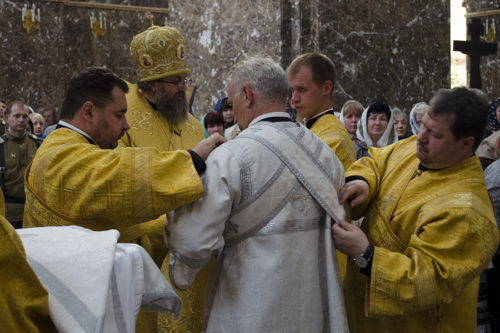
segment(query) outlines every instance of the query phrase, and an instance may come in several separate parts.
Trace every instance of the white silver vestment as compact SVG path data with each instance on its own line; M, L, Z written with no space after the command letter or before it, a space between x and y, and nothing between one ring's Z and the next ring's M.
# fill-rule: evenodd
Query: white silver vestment
M292 122L268 122L265 117L287 116L283 113L271 113L255 120L239 136L216 149L208 158L206 172L202 178L206 196L169 214L165 237L170 250L170 279L179 289L188 288L193 281L196 273L207 263L214 252L219 251L206 291L204 311L204 332L348 332L341 282L335 249L331 235L331 217L336 220L344 217L344 210L338 203L338 194L344 182L344 173L341 163L328 146L303 126Z

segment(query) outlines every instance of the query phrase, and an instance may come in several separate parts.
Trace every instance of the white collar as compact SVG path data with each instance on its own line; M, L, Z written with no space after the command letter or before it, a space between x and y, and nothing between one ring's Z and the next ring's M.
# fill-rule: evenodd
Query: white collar
M275 117L286 117L291 119L291 116L286 112L269 112L271 113L266 113L259 116L253 119L248 126L249 127L254 124L266 118Z
M62 120L59 120L58 124L59 124L62 126L66 127L75 131L79 133L87 138L92 142L95 143L95 142L87 133L71 124L68 123Z

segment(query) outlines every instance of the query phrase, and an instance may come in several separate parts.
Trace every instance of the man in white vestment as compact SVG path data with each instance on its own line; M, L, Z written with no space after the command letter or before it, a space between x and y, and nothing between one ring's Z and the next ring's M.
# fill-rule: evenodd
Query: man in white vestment
M338 193L344 182L344 173L341 163L330 148L307 128L293 121L285 109L288 92L288 84L285 72L278 64L267 58L251 58L236 65L229 83L228 100L233 107L236 120L243 131L234 139L214 150L208 159L206 172L202 178L205 194L202 199L176 210L168 215L169 222L166 226L166 240L172 254L170 258L170 279L180 289L189 288L199 270L217 253L216 262L207 286L204 309L203 332L348 332L338 265L333 242L329 230L332 223L344 217L344 210L338 203Z

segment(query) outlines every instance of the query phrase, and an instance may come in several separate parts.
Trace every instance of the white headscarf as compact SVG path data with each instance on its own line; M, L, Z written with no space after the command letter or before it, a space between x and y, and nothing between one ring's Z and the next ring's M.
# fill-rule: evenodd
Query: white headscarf
M342 107L339 117L339 118L341 122L344 126L345 128L344 117L344 112L345 108L348 103L353 102L360 103L358 104L362 107L361 103L359 101L355 100L347 100Z
M339 119L342 124L345 128L344 118L343 120L344 116L344 110L345 104L344 104L341 110L340 114Z
M410 115L410 123L411 129L414 135L417 135L419 131L419 127L416 120L415 115L416 110L423 106L427 106L427 103L423 102L418 102L420 103L415 104L411 110Z
M369 106L363 112L361 118L358 122L357 131L357 137L363 147L364 145L366 149L373 146L373 143L367 131L367 117ZM386 130L378 141L377 144L378 147L384 147L391 144L398 142L398 137L396 133L394 128L392 110L389 106L391 112L390 119L388 119L388 124Z

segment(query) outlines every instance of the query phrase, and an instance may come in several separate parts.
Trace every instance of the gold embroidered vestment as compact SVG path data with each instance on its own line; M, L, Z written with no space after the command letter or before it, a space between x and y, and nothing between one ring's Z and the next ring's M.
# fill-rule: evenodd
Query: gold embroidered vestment
M476 330L476 311L479 275L489 263L498 243L498 232L491 203L486 189L479 159L473 156L447 169L420 171L416 150L416 136L389 146L368 151L372 158L363 158L354 163L346 173L346 177L357 175L364 177L369 182L369 199L362 205L353 210L353 219L365 215L362 227L375 251L370 278L360 273L358 268L350 258L343 286L351 332L472 332Z
M189 113L187 120L172 128L166 119L153 109L136 85L129 83L129 92L127 96L127 102L128 108L126 117L131 127L122 138L118 144L122 147L154 147L161 151L168 151L180 149L191 149L204 138L203 125ZM202 332L203 298L206 284L213 263L212 262L199 272L194 283L189 289L184 291L176 290L182 301L183 305L178 321L173 316L166 314L160 314L158 320L158 331L163 332ZM159 218L149 222L151 226L151 237L158 235L159 242L156 247L164 250L164 252L156 251L161 257L155 258L165 276L169 280L168 263L167 249L163 239L163 231L165 223L168 223L164 215Z
M324 142L330 147L339 159L346 171L352 163L356 160L356 156L353 144L347 131L338 118L334 115L327 113L320 116L311 127L310 130L314 133ZM342 279L344 278L346 272L347 260L347 256L336 250Z

